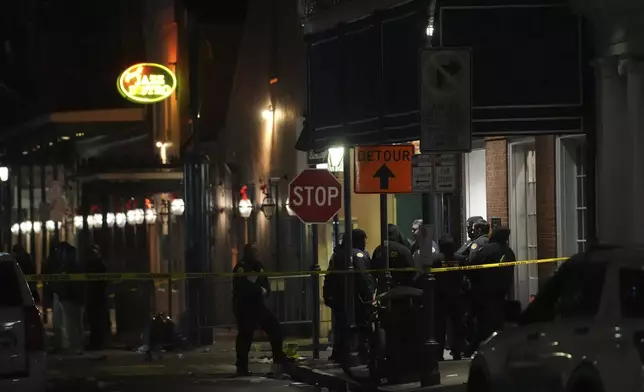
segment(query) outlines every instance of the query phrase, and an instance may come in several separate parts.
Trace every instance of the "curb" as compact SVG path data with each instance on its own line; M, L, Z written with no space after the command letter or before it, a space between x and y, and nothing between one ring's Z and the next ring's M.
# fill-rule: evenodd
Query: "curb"
M304 365L295 365L288 368L287 373L294 381L300 382L322 388L326 388L333 392L431 392L438 391L443 392L458 392L465 391L464 384L450 385L439 385L427 387L422 387L417 384L396 385L376 387L372 387L361 385L346 377L332 374Z

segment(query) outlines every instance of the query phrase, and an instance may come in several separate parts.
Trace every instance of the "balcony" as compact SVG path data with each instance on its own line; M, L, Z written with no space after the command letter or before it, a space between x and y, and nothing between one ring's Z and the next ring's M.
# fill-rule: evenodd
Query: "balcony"
M360 19L371 14L376 10L381 10L388 9L407 2L411 0L300 0L300 14L303 20L304 27L306 35L334 28L340 23L346 23Z

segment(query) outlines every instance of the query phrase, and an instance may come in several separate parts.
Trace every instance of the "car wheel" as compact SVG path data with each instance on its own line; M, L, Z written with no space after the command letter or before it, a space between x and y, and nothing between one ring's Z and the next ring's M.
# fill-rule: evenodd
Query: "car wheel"
M574 386L571 390L571 392L605 392L603 386L599 385L591 380L587 379L583 379L577 382L576 382Z
M472 368L470 371L467 384L467 392L491 392L489 382L485 374L481 369L477 368Z

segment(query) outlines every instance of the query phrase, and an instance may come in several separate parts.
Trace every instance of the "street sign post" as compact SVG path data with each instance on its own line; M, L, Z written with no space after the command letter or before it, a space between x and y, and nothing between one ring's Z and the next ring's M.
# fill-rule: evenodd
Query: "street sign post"
M356 147L354 153L355 168L354 185L354 192L360 194L412 193L412 187L411 175L412 169L412 157L414 154L414 145L382 145L380 146L360 146Z
M311 224L319 223L324 224L333 218L339 211L342 206L341 185L334 175L327 170L321 169L306 169L293 179L289 185L289 206L292 210L304 223Z
M471 152L471 113L472 109L471 76L471 50L467 48L430 48L422 51L421 58L421 152Z
M456 192L457 176L457 169L456 154L435 154L434 156L435 192Z
M433 158L431 154L417 154L412 157L412 187L414 193L431 192L433 189Z

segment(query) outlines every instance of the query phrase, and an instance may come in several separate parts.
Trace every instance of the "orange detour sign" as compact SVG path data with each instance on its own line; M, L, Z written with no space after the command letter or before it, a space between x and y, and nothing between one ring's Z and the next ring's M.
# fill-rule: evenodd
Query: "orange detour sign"
M411 158L414 153L414 145L403 145L361 146L355 148L354 153L355 169L354 188L355 193L412 193L412 184L411 175L412 171Z

